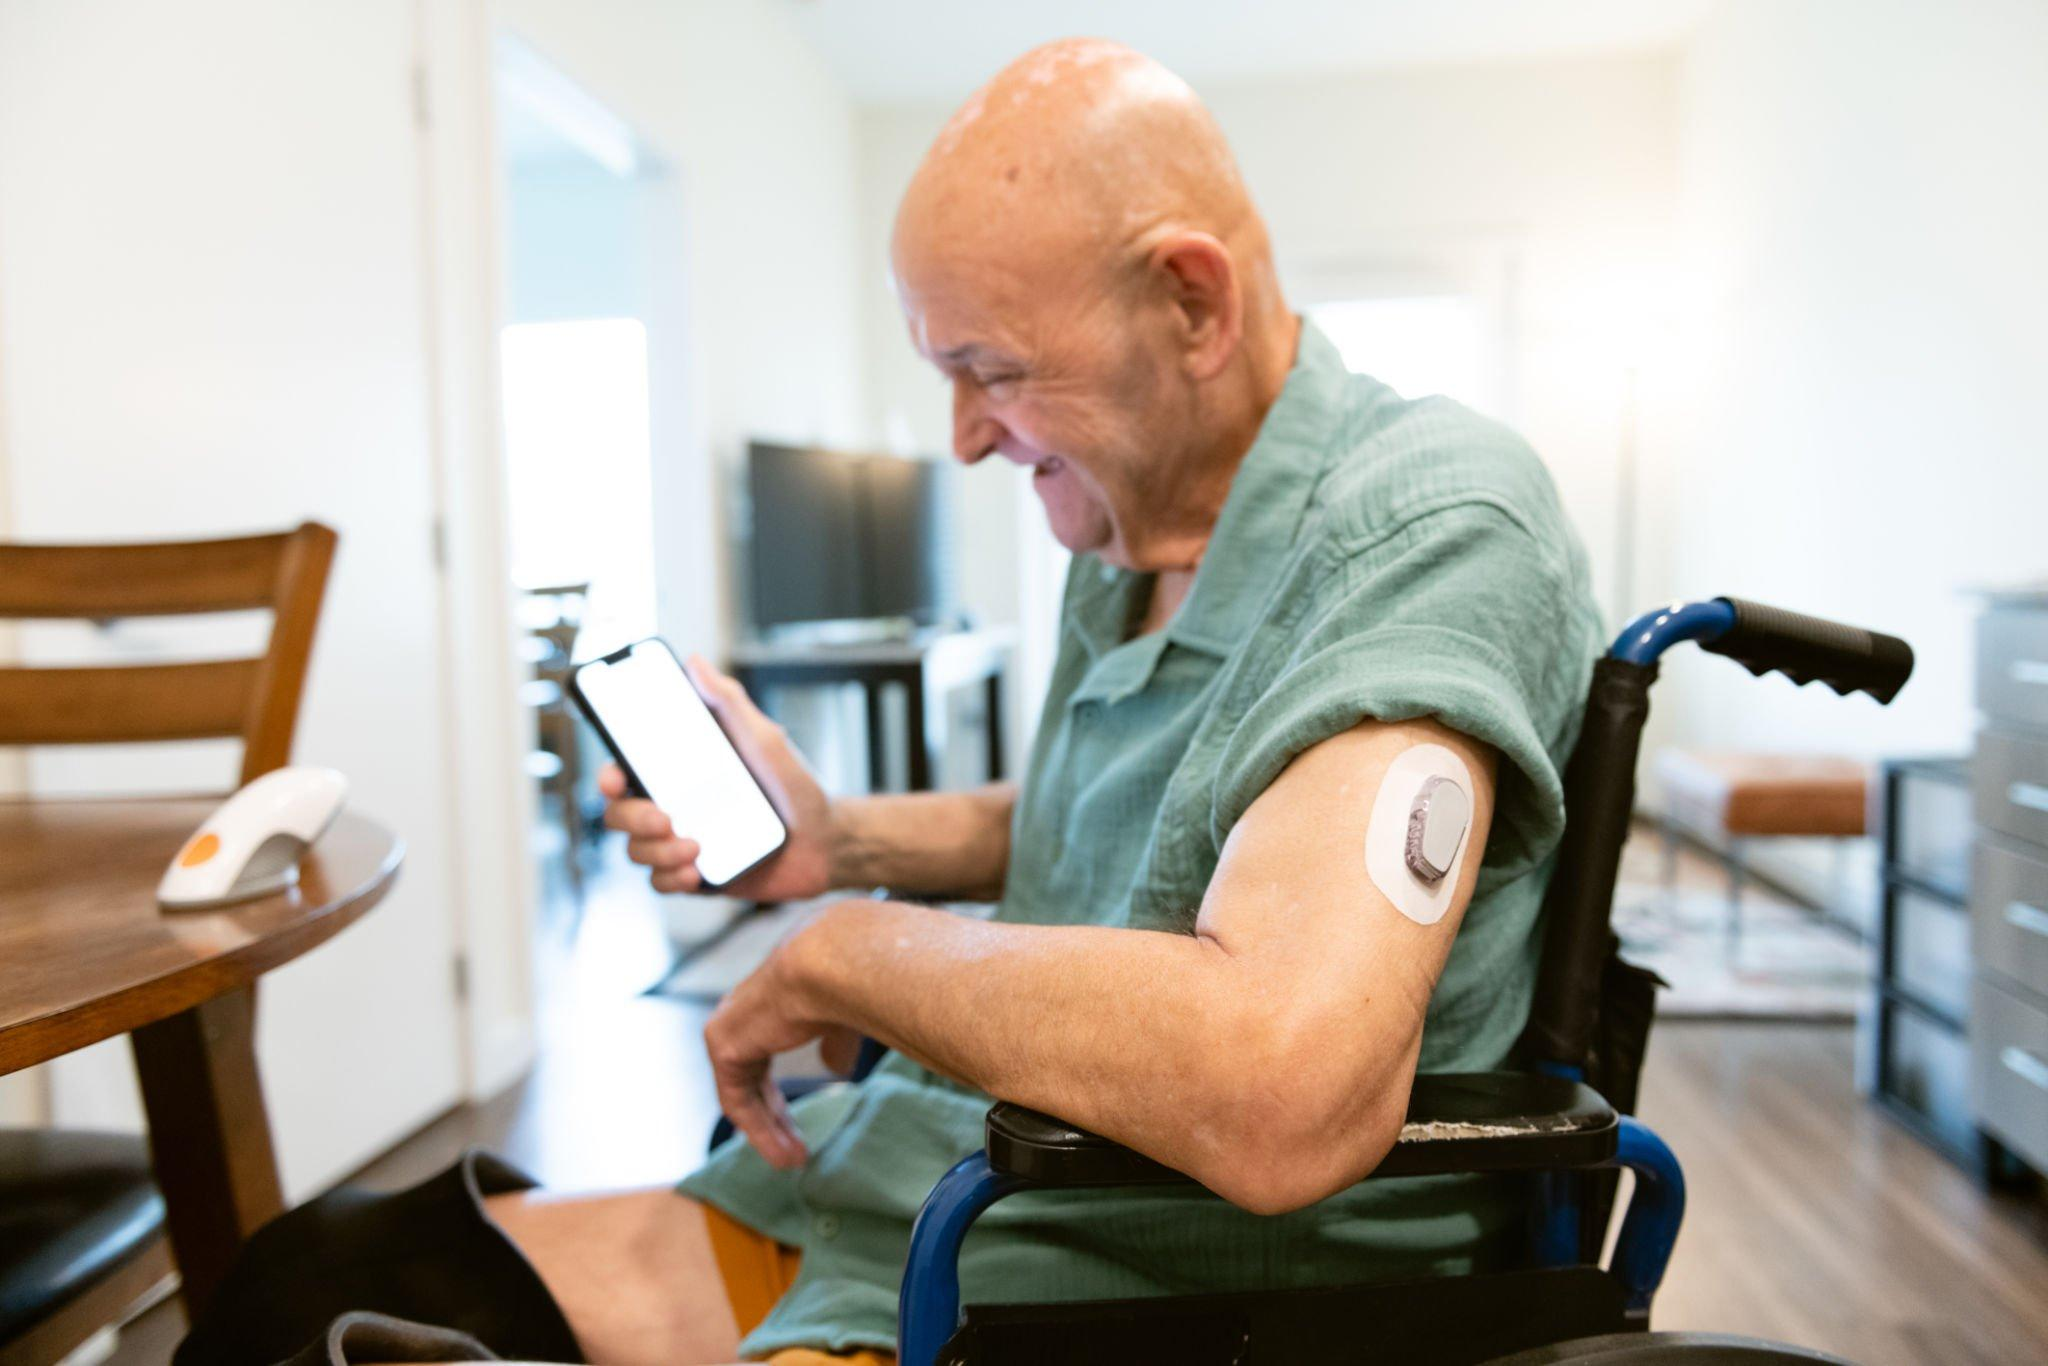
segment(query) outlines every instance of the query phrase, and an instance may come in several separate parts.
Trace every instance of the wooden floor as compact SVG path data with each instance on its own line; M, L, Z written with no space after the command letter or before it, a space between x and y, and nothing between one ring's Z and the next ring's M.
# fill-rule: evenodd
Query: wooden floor
M1690 1197L1683 1229L1654 1317L1657 1327L1715 1329L1791 1341L1869 1363L2048 1362L2048 1222L2038 1198L1995 1197L1856 1096L1851 1081L1853 1030L1834 1026L1691 1024L1659 1027L1646 1070L1641 1116L1669 1141L1686 1171Z
M1710 1329L1784 1340L1870 1363L2048 1363L2048 1217L2040 1198L1990 1194L1858 1098L1852 1084L1853 1030L1831 1025L1665 1023L1653 1035L1641 1113L1671 1144L1686 1169L1690 1199L1683 1230L1655 1316L1657 1327ZM636 994L660 972L660 931L638 893L599 888L545 1014L545 1053L531 1076L501 1098L449 1114L365 1171L367 1185L405 1185L442 1167L469 1142L494 1147L553 1187L588 1190L668 1181L696 1164L715 1111L698 1039L704 1009ZM112 1359L119 1366L161 1366L181 1329L177 1309L167 1304L132 1325Z

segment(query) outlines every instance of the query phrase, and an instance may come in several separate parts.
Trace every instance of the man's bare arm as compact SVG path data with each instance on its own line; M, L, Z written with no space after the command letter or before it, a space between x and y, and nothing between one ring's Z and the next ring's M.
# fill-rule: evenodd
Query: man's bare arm
M993 900L1001 895L1009 859L1011 820L1018 790L1013 783L999 783L964 792L899 794L835 799L832 803L834 831L831 881L836 888L885 887L897 892L921 895L948 895Z
M846 1029L869 1034L937 1070L998 1096L1055 1114L1154 1156L1248 1209L1271 1212L1311 1203L1366 1175L1392 1146L1405 1113L1426 1007L1476 880L1493 808L1494 752L1430 721L1362 725L1299 756L1235 826L1190 935L1124 929L990 924L891 902L835 904L729 997L705 1032L723 1105L771 1161L794 1164L804 1153L765 1074L767 1057L821 1035L842 1046ZM1381 776L1396 757L1422 741L1445 745L1463 760L1476 782L1469 848L1448 913L1426 926L1398 913L1365 874L1365 833Z

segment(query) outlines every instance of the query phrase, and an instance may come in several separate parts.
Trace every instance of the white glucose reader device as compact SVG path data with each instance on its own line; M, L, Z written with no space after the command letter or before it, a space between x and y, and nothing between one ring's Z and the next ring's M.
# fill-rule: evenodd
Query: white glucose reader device
M346 801L347 781L337 770L314 766L288 766L257 777L223 802L187 840L164 874L156 895L165 909L201 909L230 904L278 892L297 884L301 854L327 829Z

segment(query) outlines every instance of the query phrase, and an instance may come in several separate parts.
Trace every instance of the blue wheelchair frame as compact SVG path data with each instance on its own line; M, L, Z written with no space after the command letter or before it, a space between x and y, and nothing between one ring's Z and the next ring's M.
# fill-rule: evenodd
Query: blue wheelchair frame
M1887 703L1911 672L1912 654L1902 641L1734 599L1718 598L1651 611L1630 622L1608 650L1608 659L1634 668L1645 714L1647 689L1663 653L1686 640L1736 659L1755 673L1780 670L1801 684L1819 677L1840 692L1862 690ZM1579 1264L1584 1250L1578 1172L1625 1168L1636 1174L1635 1188L1622 1222L1608 1274L1621 1284L1629 1323L1647 1329L1649 1309L1674 1247L1685 1208L1685 1178L1676 1156L1656 1133L1633 1117L1608 1113L1613 1142L1607 1154L1574 1167L1553 1167L1542 1177L1532 1253L1538 1267ZM976 1218L1000 1198L1042 1184L1014 1168L999 1168L986 1148L959 1161L932 1189L915 1222L899 1302L899 1359L903 1366L936 1366L948 1341L964 1324L957 1267L962 1245ZM1158 1180L1156 1165L1095 1137L1072 1130L1059 1137L1092 1145L1155 1171L1131 1176L1132 1181ZM1628 741L1629 774L1599 776L1622 785L1624 821L1633 785L1633 755L1642 720L1636 716ZM1534 1070L1573 1084L1583 1081L1584 1068L1576 1062L1539 1061ZM1125 1184L1112 1166L1077 1184ZM1604 900L1610 900L1619 836L1608 852ZM991 1114L991 1141L997 1136L997 1111L1017 1109L999 1105ZM1560 1051L1585 1055L1583 1041Z

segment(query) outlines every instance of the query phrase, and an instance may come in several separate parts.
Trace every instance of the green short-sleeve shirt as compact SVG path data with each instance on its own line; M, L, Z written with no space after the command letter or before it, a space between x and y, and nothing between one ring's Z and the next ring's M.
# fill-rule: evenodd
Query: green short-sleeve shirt
M1427 1013L1420 1060L1423 1070L1485 1069L1504 1063L1527 1017L1536 966L1540 899L1562 823L1561 769L1574 738L1599 634L1582 554L1540 460L1514 434L1446 399L1403 400L1378 382L1348 373L1328 339L1304 323L1297 362L1238 472L1189 595L1166 629L1132 639L1150 582L1082 555L1069 571L1056 665L1017 809L1001 920L1189 931L1231 826L1296 754L1364 720L1433 716L1501 752L1496 816L1474 895ZM1264 1219L1190 1191L1020 1194L982 1216L963 1252L963 1290L968 1302L1116 1297L1318 1283L1467 1268L1514 1231L1513 1193L1493 1178L1452 1177L1369 1182L1302 1211ZM988 1098L892 1055L863 1083L819 1092L795 1109L813 1157L800 1172L774 1171L743 1141L728 1142L680 1189L803 1251L800 1278L744 1347L756 1355L790 1346L894 1348L896 1298L912 1220L928 1189L955 1160L980 1147Z

